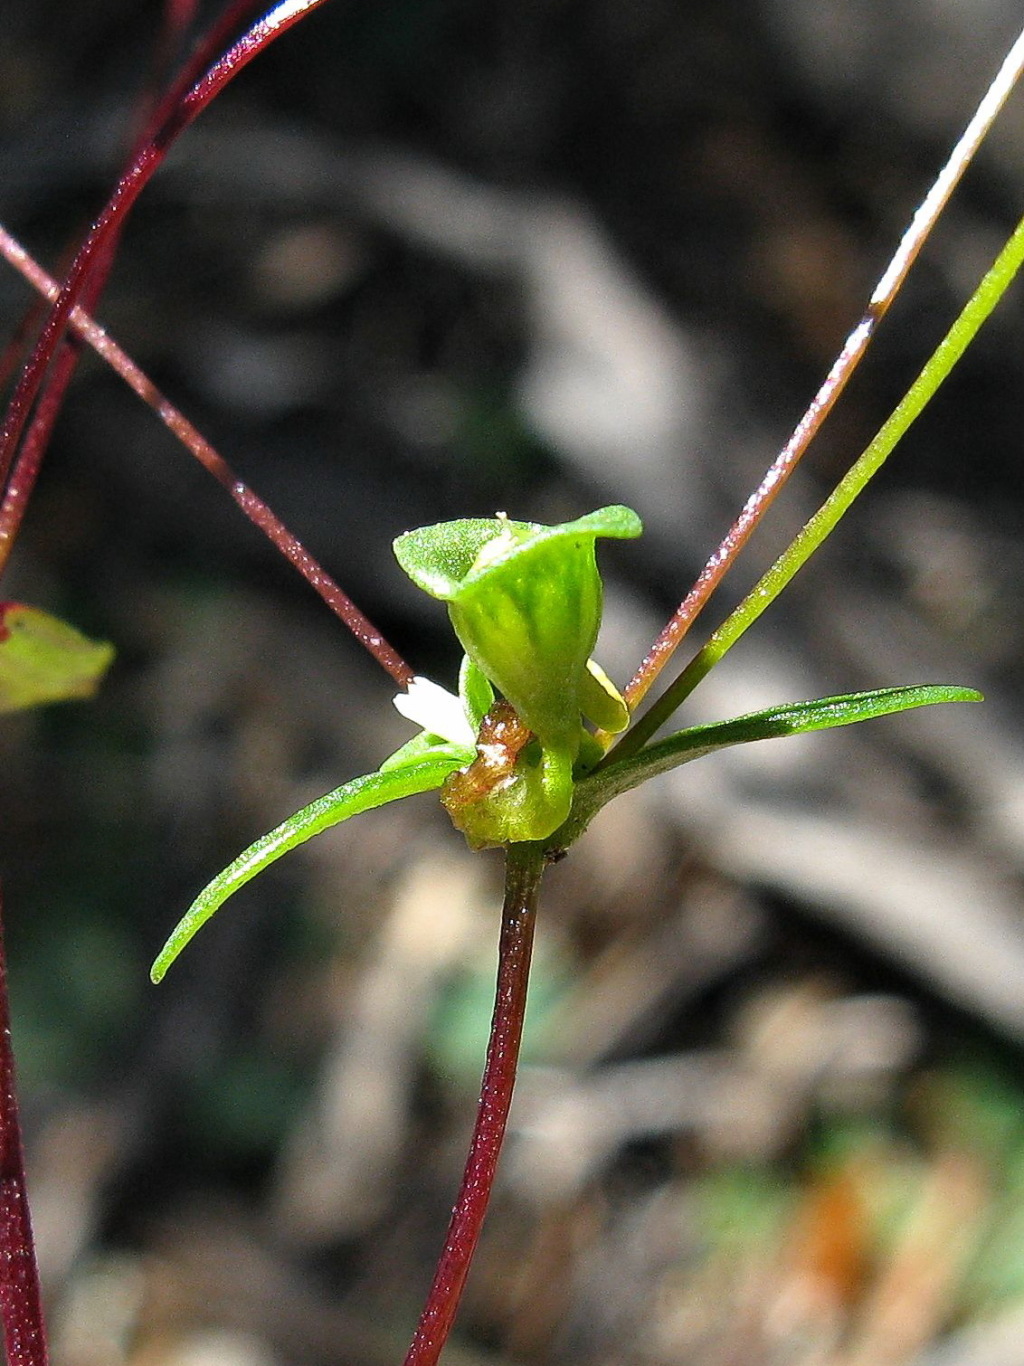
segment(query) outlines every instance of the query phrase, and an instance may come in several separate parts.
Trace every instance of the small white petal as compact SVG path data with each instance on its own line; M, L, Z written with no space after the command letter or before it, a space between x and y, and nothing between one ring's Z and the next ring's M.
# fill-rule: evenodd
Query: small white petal
M475 736L466 718L460 698L424 677L415 676L406 692L398 694L393 700L396 708L401 714L430 733L437 735L450 742L474 748Z

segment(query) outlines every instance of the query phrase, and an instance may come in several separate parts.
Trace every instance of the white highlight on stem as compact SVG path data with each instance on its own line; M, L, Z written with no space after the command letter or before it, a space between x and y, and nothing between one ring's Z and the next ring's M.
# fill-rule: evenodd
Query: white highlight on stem
M870 307L886 306L906 275L924 240L1024 70L1024 31L1022 31L1008 52L998 72L925 198L917 209L896 253L872 294Z

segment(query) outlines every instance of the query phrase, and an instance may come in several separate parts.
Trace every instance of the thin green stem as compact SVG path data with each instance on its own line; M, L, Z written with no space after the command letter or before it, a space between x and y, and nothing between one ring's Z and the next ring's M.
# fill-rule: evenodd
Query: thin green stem
M862 359L876 331L965 170L1024 71L1024 31L1013 44L975 112L919 208L873 292L863 316L848 337L824 381L791 435L668 623L653 644L623 693L631 711L639 705L796 467Z
M901 401L858 460L786 549L658 700L605 759L605 763L636 753L774 600L830 534L953 369L1015 277L1024 259L1024 223L1022 219L985 277Z
M543 847L535 843L517 843L506 846L505 885L495 1003L477 1115L464 1173L431 1289L403 1366L433 1366L438 1361L452 1326L487 1209L511 1103L523 1028L538 895L545 862Z

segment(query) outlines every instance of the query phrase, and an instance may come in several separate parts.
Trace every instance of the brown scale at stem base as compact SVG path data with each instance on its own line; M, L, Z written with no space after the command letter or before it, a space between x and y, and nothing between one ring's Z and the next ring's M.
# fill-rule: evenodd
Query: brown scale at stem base
M476 741L477 756L469 766L449 776L441 788L441 802L453 817L466 807L480 801L511 781L514 775L518 756L533 736L510 703L499 699L483 719Z

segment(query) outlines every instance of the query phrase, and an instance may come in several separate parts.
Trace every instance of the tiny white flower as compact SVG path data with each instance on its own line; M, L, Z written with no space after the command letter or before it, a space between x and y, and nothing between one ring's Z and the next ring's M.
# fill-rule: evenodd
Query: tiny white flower
M425 677L415 676L410 684L407 692L400 693L393 699L396 709L405 717L420 726L429 733L471 749L475 746L476 738L466 717L460 698Z

